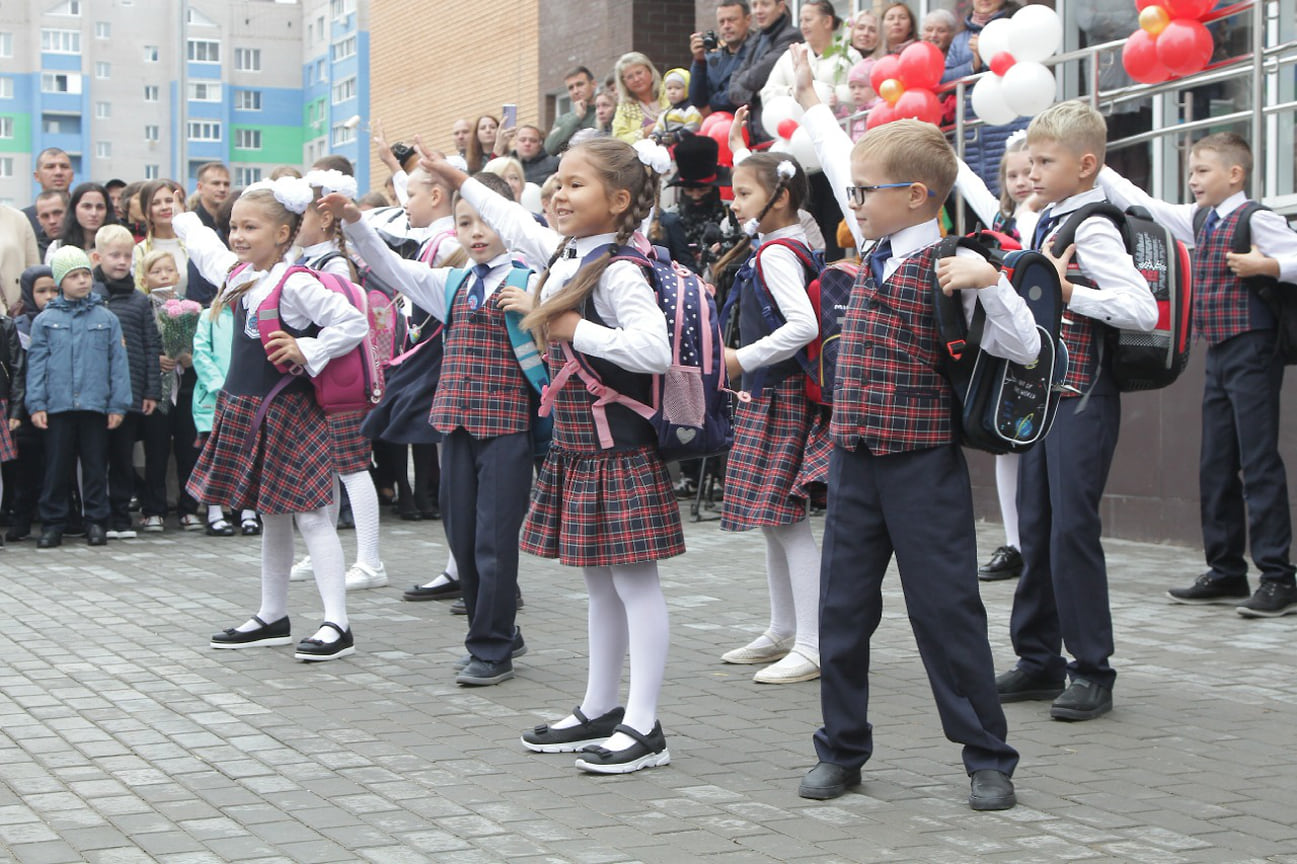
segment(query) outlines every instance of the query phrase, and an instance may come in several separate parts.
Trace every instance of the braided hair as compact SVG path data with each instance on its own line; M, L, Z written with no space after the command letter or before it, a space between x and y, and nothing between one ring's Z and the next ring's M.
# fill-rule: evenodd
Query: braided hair
M785 153L772 153L765 152L752 154L737 167L749 171L769 196L764 206L755 219L749 221L747 228L756 223L760 223L779 200L783 191L788 192L787 207L793 214L797 213L809 196L809 184L805 173L796 159ZM752 250L752 230L713 265L713 272L721 273L735 261L741 261ZM780 166L785 163L791 164L793 171L791 176L787 176L787 168L781 173Z

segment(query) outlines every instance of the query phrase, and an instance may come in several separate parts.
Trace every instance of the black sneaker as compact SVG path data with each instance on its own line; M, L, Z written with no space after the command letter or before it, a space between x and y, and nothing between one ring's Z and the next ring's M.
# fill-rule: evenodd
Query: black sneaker
M515 627L515 633L512 641L511 650L511 659L516 659L526 654L528 650L519 627ZM463 670L472 662L473 656L470 654L465 654L452 666L457 672Z
M19 542L30 538L31 534L31 524L28 522L14 522L5 534L4 539L9 542Z
M1297 613L1297 585L1281 583L1273 580L1263 580L1255 593L1245 602L1236 607L1237 612L1244 617L1254 618L1258 617L1271 618Z
M586 746L603 742L612 736L624 717L624 708L618 707L599 717L592 719L586 717L577 706L572 712L579 722L577 726L555 729L546 724L537 725L532 730L522 733L521 742L529 751L545 753L579 752Z
M1034 676L1018 667L997 676L995 680L997 692L1001 703L1035 700L1054 699L1064 692L1064 682L1062 678L1051 678L1044 676Z
M1092 719L1110 711L1112 707L1112 692L1111 688L1077 677L1066 690L1051 704L1050 717L1057 720L1080 721Z
M989 560L978 568L978 578L983 581L994 581L1020 578L1023 567L1023 559L1018 549L1013 546L1005 545L996 549Z
M469 662L459 673L456 678L456 682L461 685L472 686L491 686L513 678L514 672L511 660L507 658L503 660L494 662L472 657Z
M330 642L312 638L301 639L295 650L294 659L306 662L318 662L334 660L354 654L354 638L350 627L344 630L333 622L326 621L320 626L332 628L340 638Z
M610 774L625 774L648 768L669 765L670 757L659 720L647 736L624 724L615 726L614 733L622 733L633 739L634 743L625 749L618 751L611 751L601 745L588 745L582 749L575 764L578 769L591 773Z
M1168 597L1177 603L1188 605L1237 605L1239 601L1249 599L1250 593L1246 577L1219 577L1208 571L1199 576L1192 585L1184 588L1172 588L1166 592Z

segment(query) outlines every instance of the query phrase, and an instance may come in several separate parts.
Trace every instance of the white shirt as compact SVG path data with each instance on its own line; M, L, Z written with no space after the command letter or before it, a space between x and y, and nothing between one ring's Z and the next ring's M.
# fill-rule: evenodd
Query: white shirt
M369 334L367 318L342 296L326 289L311 274L299 272L288 277L283 289L280 310L281 320L290 327L301 330L313 324L321 328L316 337L299 337L296 342L306 361L304 365L311 377L317 376L330 359L345 354ZM248 268L238 274L232 284L226 283L230 270L239 263L237 256L226 247L215 232L203 225L196 213L183 213L173 218L173 226L199 272L212 284L223 285L222 291L233 289L255 279L256 285L239 299L246 310L255 310L278 284L291 264L286 260L279 261L267 271L258 271Z
M605 359L631 372L663 374L671 365L671 351L665 317L641 268L635 263L621 261L610 264L604 271L592 295L595 311L607 326L600 326L585 318L578 323L572 343L576 351ZM539 224L525 208L470 179L461 186L460 193L502 237L506 247L533 261L547 261L565 240L560 234ZM599 246L615 242L615 234L603 234L568 240L564 248L575 250L575 257L560 256L553 264L543 289L542 300L552 296L576 274L585 255Z
M336 275L349 280L353 277L346 257L333 241L325 241L300 249L300 258L305 259L304 265L311 269ZM340 253L326 260L323 268L315 266L315 262L331 253Z
M1167 227L1177 238L1191 247L1195 244L1194 215L1199 208L1197 204L1170 204L1153 197L1109 167L1104 167L1098 178L1109 199L1121 208L1137 205L1148 209L1155 220ZM1249 221L1252 241L1262 254L1279 261L1280 281L1297 282L1297 236L1282 216L1270 211L1258 211L1252 214ZM1222 219L1247 202L1247 195L1240 190L1215 207L1218 217Z
M799 225L793 225L760 236L757 241L764 284L774 300L785 323L769 334L737 350L737 359L743 370L750 371L772 365L792 357L819 334L819 324L807 291L806 269L792 250L780 245L765 246L770 240L789 239L807 243L806 235Z

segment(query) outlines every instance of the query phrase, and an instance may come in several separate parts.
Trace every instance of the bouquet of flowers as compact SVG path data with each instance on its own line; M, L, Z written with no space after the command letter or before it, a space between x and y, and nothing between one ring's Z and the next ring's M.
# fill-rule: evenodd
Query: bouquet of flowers
M194 338L202 306L194 301L167 295L172 293L158 290L151 294L163 352L168 357L175 360L186 354L192 354ZM159 404L164 410L176 402L182 368L178 365L173 371L163 373L161 385L162 396Z

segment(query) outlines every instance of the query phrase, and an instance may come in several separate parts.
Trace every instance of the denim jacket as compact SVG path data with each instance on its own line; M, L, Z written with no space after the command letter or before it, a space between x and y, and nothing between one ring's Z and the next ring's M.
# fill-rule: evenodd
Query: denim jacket
M28 357L26 405L29 413L48 412L89 411L106 414L124 414L131 408L132 396L128 358L118 317L107 309L102 298L94 293L81 300L71 301L61 295L51 300L33 322Z

